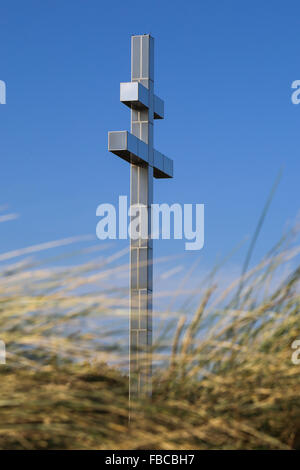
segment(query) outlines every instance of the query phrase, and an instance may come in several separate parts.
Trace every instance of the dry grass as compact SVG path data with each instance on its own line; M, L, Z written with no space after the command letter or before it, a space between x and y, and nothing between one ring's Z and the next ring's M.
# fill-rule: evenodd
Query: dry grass
M118 285L118 278L126 277L127 267L110 265L118 256L80 265L54 269L30 260L3 266L0 275L0 339L5 341L7 349L7 366L0 366L1 389L0 404L0 449L191 449L283 449L300 448L300 366L291 364L292 341L300 336L299 268L295 267L299 249L279 245L255 268L245 274L242 285L239 280L220 293L211 282L201 294L194 316L185 318L181 312L172 312L178 321L177 331L157 342L153 357L162 361L155 373L152 402L135 402L136 410L129 428L127 414L127 379L124 365L127 353L126 344L122 342L114 322L112 327L109 318L114 315L124 319L128 313L126 291L112 287L112 278ZM169 349L162 348L162 341L168 342ZM239 290L239 298L233 294Z

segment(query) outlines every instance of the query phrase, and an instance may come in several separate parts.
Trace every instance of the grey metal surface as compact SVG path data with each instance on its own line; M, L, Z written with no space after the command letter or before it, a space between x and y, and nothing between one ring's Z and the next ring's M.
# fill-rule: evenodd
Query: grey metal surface
M148 146L146 143L148 140L149 125L147 121L141 121L133 120L132 125L133 135L127 131L113 131L108 133L108 150L123 159L131 163L142 165L149 165L153 167L153 176L156 178L173 178L173 161L161 153L154 149L152 154L150 154ZM137 133L142 138L136 138Z
M133 109L144 109L148 108L149 102L149 94L147 89L142 85L138 82L130 82L126 83L120 83L120 101L125 104L129 107Z
M149 90L139 82L125 82L120 84L120 101L132 109L140 110L149 109ZM158 96L154 95L153 100L154 98L153 108L154 106L154 119L164 119L164 101L159 98Z
M151 386L152 364L151 356L152 342L152 300L153 278L153 242L151 238L151 205L153 201L153 178L168 178L173 177L173 161L153 148L153 125L154 119L164 119L164 102L154 94L154 39L149 35L139 35L131 37L131 82L120 84L120 100L131 109L131 132L126 131L108 132L108 147L109 151L131 163L130 192L130 202L131 208L138 207L147 211L147 224L143 219L143 228L147 230L145 237L141 228L137 238L130 241L130 368L129 391L131 400L140 395L151 394Z

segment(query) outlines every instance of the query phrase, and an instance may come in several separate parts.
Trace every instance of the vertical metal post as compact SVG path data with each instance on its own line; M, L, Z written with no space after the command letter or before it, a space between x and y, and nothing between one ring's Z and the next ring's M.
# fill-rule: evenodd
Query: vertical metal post
M150 35L132 36L131 49L131 81L140 83L149 90L149 105L148 109L139 110L131 109L131 133L148 145L148 165L143 166L131 164L131 185L130 189L131 195L131 205L147 206L148 211L148 239L139 238L130 242L130 358L129 396L131 400L138 396L151 394L152 361L151 357L152 339L152 295L153 273L153 244L150 237L151 231L151 205L153 201L153 146L154 92L154 40Z
M173 178L173 161L158 151L154 149L153 134L153 119L164 119L164 102L154 94L154 39L149 35L132 36L131 43L131 83L121 83L120 90L120 101L131 109L131 132L125 131L112 131L108 133L108 150L131 164L130 205L133 210L131 225L139 225L134 237L130 236L130 344L129 397L131 402L138 396L152 395L152 360L151 356L152 346L152 301L153 279L153 242L151 238L151 208L153 201L153 178ZM139 223L136 224L137 215L134 209L139 213Z

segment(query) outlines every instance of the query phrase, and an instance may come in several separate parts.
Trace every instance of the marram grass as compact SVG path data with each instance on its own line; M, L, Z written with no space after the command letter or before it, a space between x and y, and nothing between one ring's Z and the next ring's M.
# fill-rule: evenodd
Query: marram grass
M126 290L113 288L112 281L127 275L127 265L114 267L103 261L54 269L30 260L3 266L0 272L0 339L6 342L7 365L0 365L1 392L0 397L0 449L300 449L300 366L292 363L292 342L300 336L300 322L299 269L296 264L299 247L287 249L279 245L256 267L221 292L217 290L213 281L200 292L199 304L194 313L172 312L178 323L172 334L162 336L156 342L153 354L155 365L152 400L134 402L130 426L128 422L128 378L126 374L127 347L120 341L117 318L128 316ZM116 321L109 322L114 314Z

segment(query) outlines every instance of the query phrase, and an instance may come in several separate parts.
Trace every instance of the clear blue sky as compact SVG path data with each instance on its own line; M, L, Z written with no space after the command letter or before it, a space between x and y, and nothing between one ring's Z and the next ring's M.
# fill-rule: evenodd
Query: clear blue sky
M226 254L247 235L251 235L271 187L281 167L284 173L256 249L255 258L259 258L280 236L286 222L295 218L299 207L299 177L300 107L291 104L291 82L300 78L300 4L296 1L169 1L143 1L47 0L3 0L0 7L0 79L7 83L7 105L0 105L1 204L8 203L11 210L21 214L18 220L1 225L1 252L59 238L95 232L97 220L95 213L97 205L103 202L116 202L119 194L129 194L129 165L107 152L107 131L129 129L129 110L119 102L119 82L130 80L130 34L151 33L156 39L156 93L165 101L166 119L155 123L155 147L175 160L175 179L155 181L155 202L205 203L206 208L205 219L205 246L202 252L208 265L214 263L217 255ZM184 253L184 242L157 241L155 255ZM235 258L237 263L245 253L246 247Z

